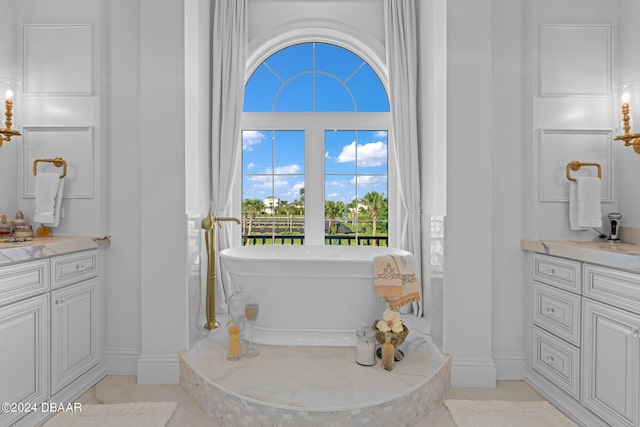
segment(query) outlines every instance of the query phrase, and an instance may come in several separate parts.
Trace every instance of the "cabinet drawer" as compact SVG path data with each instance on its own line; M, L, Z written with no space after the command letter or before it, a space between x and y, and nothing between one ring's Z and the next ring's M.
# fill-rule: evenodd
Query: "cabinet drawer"
M572 345L558 338L533 325L532 330L531 363L533 368L561 389L579 401L580 389L580 350Z
M15 301L50 290L49 289L49 260L45 259L7 266L0 268L0 305Z
M535 280L558 287L576 293L581 293L580 263L575 261L538 254L533 254L533 276Z
M52 270L52 290L59 287L97 276L98 274L98 254L97 250L91 250L52 258L51 268Z
M577 346L580 346L580 313L581 311L580 296L537 282L533 282L532 291L532 314L534 323Z
M626 309L640 314L640 275L631 273L614 270L603 267L586 264L584 266L584 295L588 297Z

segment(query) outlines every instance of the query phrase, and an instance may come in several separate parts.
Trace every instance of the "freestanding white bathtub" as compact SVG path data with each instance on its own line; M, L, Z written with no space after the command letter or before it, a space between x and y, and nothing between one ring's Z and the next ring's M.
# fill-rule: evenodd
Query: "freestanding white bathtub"
M370 326L375 319L379 319L387 305L374 293L373 272L373 256L385 254L410 254L406 251L384 247L360 246L311 246L262 245L237 247L223 250L219 253L221 269L225 282L234 287L241 285L260 305L259 314L255 324L254 339L258 344L286 345L353 346L355 342L355 330L365 325Z

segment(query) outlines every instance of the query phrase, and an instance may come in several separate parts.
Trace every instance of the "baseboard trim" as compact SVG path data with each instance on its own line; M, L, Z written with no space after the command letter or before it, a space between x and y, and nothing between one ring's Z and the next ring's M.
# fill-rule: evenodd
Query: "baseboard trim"
M493 359L456 359L455 356L452 362L452 387L470 387L495 388L496 384L496 366Z
M140 384L179 384L180 377L179 358L177 353L172 353L168 354L143 354L138 358L137 369L137 382Z
M496 376L497 380L524 380L524 374L527 364L526 354L522 353L494 353L493 358L495 362L497 372Z
M105 349L105 358L107 369L107 373L110 375L136 375L137 371L138 359L140 355L140 348L121 348L111 347Z

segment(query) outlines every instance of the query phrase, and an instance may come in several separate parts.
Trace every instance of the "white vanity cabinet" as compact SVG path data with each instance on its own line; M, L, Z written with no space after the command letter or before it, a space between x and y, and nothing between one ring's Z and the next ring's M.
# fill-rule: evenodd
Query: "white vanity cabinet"
M582 400L583 404L611 424L617 426L639 426L640 396L640 275L594 265L584 264L584 285L583 320L584 324L583 345L583 377Z
M98 252L96 250L55 257L51 261L51 277L53 290L51 294L51 392L53 395L90 368L100 362L102 352L100 327L101 323L98 270Z
M640 274L583 261L578 257L571 259L536 253L531 256L533 270L530 282L530 338L529 365L525 377L528 383L582 425L593 426L639 427L640 421Z
M35 426L52 414L41 410L43 402L54 402L58 404L72 401L106 374L106 369L103 356L103 302L98 249L90 249L23 262L0 266L0 402L16 403L13 411L5 412L0 411L0 426Z

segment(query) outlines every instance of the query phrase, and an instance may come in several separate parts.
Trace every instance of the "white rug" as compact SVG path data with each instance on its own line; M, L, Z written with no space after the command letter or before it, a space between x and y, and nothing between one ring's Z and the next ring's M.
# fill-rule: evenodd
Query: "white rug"
M575 423L546 401L503 401L459 400L451 399L444 402L457 426L464 427L577 427Z
M60 412L47 422L43 427L157 427L164 427L170 419L177 407L177 402L140 402L136 403L110 404L81 404L81 411L71 412Z

